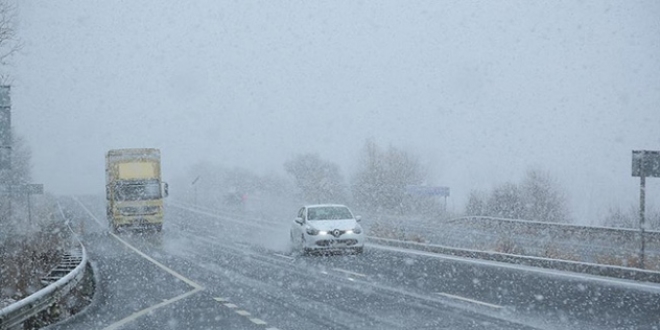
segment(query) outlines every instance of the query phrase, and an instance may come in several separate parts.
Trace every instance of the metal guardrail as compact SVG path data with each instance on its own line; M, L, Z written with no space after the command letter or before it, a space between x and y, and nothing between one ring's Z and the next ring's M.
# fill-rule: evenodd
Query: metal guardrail
M86 266L88 261L85 248L81 244L81 250L82 258L80 264L65 276L51 284L29 296L11 305L0 310L0 329L10 329L24 322L55 303L68 294L73 288L77 286L84 276Z
M377 215L374 222L400 239L409 239L458 248L505 252L508 246L515 248L517 254L540 257L556 257L591 263L635 262L640 250L641 234L638 229L590 226L511 219L482 216L470 216L444 220L421 217L400 217L385 215ZM649 268L660 271L660 231L647 230L643 233L646 249L645 258L651 261ZM393 238L394 236L380 236Z
M81 256L79 264L67 274L53 282L40 290L21 300L0 310L0 330L11 329L16 327L40 312L45 310L50 306L56 303L70 292L83 279L88 261L86 250L81 241L76 237L80 247L78 255ZM45 278L45 280L51 281L55 279L51 277L50 279ZM71 227L67 225L73 234ZM78 259L74 253L74 259Z
M571 261L555 259L516 255L494 252L454 248L431 244L426 244L390 239L368 236L368 243L407 249L422 251L460 257L494 261L558 270L624 279L657 283L660 283L660 272L617 266Z

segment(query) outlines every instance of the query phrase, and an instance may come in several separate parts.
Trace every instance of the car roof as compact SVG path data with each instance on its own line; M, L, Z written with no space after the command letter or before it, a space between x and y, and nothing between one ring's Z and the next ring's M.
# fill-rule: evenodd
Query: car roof
M347 207L346 205L340 204L313 204L309 205L305 205L305 208L309 208L326 207Z

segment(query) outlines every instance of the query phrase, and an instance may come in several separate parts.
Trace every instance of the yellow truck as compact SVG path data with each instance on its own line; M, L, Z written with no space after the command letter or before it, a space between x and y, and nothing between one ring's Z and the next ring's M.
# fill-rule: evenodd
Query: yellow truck
M163 223L163 198L168 195L168 186L161 178L161 167L160 150L152 148L136 148L132 149L117 149L109 150L106 155L106 184L107 214L110 230L116 233L124 229L135 230L152 230L161 231Z

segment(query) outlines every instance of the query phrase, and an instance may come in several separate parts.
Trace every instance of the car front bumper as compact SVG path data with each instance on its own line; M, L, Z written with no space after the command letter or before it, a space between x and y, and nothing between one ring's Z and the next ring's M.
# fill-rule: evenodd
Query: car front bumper
M310 250L338 250L360 248L364 246L365 239L363 234L345 233L337 237L330 234L321 235L323 234L313 235L305 234L305 239L304 248Z

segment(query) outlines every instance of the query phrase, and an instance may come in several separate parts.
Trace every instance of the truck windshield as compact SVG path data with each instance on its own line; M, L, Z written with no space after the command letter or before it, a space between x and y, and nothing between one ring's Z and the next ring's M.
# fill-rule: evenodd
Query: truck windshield
M119 184L118 183L115 196L115 200L120 201L125 201L146 200L157 199L161 198L161 192L160 185L156 182L151 182L147 183L141 183Z

